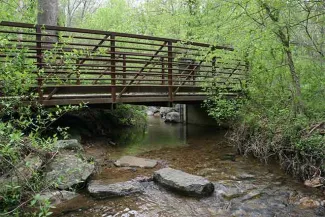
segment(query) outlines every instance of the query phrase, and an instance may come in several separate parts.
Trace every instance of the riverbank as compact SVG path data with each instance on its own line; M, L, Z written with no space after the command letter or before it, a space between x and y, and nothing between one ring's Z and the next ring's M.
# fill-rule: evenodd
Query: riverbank
M132 180L140 176L151 176L154 171L167 166L193 174L202 176L213 182L216 189L211 197L196 199L186 197L158 186L151 182L145 182L143 193L138 195L104 200L97 200L89 196L87 192L81 191L81 195L58 206L55 210L55 216L63 216L68 217L79 216L206 216L319 216L323 211L321 204L324 198L320 193L304 186L287 175L275 165L271 164L267 166L252 158L248 158L238 155L235 148L228 143L224 136L225 131L217 131L197 126L167 125L158 118L150 116L147 130L141 140L123 144L119 146L106 146L100 143L100 139L94 139L91 143L84 144L86 153L93 155L95 159L101 161L100 172L94 175L91 179L104 181L108 183L113 183ZM146 158L158 160L159 164L153 169L115 167L113 162L122 156L130 154ZM182 132L188 132L184 138Z

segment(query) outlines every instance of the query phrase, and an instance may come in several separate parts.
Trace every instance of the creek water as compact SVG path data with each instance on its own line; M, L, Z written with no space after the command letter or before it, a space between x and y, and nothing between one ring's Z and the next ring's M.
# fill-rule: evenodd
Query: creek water
M100 166L98 173L91 178L95 180L103 180L107 183L112 183L130 180L140 176L151 176L154 171L167 166L193 174L203 176L215 184L215 191L212 196L203 198L194 198L182 196L161 187L153 182L147 182L143 183L145 191L141 194L118 198L102 200L96 200L87 195L87 191L81 191L78 197L57 206L54 210L54 216L71 217L78 216L125 217L129 216L160 217L176 217L243 216L280 217L299 216L325 216L324 207L314 205L315 201L324 201L323 196L313 189L304 187L303 184L286 175L276 164L263 164L255 159L237 155L235 148L225 140L225 131L215 129L217 128L191 125L186 126L181 124L165 124L159 117L149 117L148 126L145 131L138 129L126 129L115 134L113 139L118 144L114 147L107 144L107 138L93 138L85 143L87 154L96 158ZM130 168L118 168L114 166L112 161L124 155L132 155L159 160L159 165L152 169Z

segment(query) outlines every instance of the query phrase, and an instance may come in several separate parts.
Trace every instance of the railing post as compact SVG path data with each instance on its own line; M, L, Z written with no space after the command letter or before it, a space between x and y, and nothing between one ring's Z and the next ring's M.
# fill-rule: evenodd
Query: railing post
M116 51L115 44L116 46L115 40L115 36L113 33L111 36L111 44L110 48L111 54L111 93L112 103L115 103L116 101L116 74L115 76L116 68L116 61L115 59L116 55Z
M42 62L42 34L41 36L42 32L40 25L36 25L36 46L37 52L36 50L37 55L37 59L38 77L37 79L38 83L38 88L39 102L42 103L43 99L43 87L42 89L43 83L43 79L41 75L41 71L43 67Z
M162 77L162 85L165 85L165 64L164 66L165 62L164 64L164 59L165 58L161 57L162 67L162 74L161 79Z
M125 81L126 77L126 56L127 55L123 54L123 85L126 85L126 79Z
M172 102L173 102L173 74L172 76L173 71L172 67L173 67L172 63L173 59L173 55L172 51L173 51L172 45L173 45L171 41L168 41L168 85L169 101Z

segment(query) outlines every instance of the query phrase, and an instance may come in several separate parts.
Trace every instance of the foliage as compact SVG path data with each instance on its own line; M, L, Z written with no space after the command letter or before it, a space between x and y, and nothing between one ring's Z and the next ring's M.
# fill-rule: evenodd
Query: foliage
M138 106L123 104L121 104L116 106L117 107L108 113L111 115L111 121L113 125L118 126L136 126L142 128L146 127L146 119L147 117L145 111L145 107L143 106Z
M84 105L56 107L51 109L47 109L37 103L39 96L30 92L36 81L37 74L42 73L42 71L37 69L27 57L28 49L22 49L20 50L6 45L11 36L0 38L1 47L0 52L5 50L12 58L5 57L5 62L1 63L0 71L1 91L7 97L2 97L0 101L0 114L1 118L0 127L0 180L2 185L0 188L1 195L0 200L0 215L16 216L22 216L21 209L26 208L29 202L39 193L50 187L43 181L42 172L37 170L32 171L31 177L25 177L24 183L16 174L19 174L19 168L26 157L31 154L37 155L46 162L47 160L46 155L53 152L53 145L57 138L66 136L66 129L60 128L54 129L50 135L45 136L44 132L60 117L69 112L80 109ZM38 211L26 214L26 216L50 216L48 200L41 203L32 203L29 208L37 207ZM35 103L31 104L26 103L32 99ZM48 57L53 54L46 54Z

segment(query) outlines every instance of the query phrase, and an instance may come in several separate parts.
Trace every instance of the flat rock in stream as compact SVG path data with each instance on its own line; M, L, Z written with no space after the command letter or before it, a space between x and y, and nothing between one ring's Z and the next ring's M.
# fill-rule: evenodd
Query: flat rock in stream
M124 156L115 162L115 166L120 167L135 167L148 168L152 168L156 166L157 164L157 160L148 159L131 156Z
M95 181L91 181L88 185L88 192L94 197L101 199L116 197L126 196L131 194L140 193L143 191L143 188L139 182L135 181L120 182L111 184L105 184L103 183L99 180L93 180Z
M204 178L200 176L192 175L179 170L177 170L170 168L165 168L154 172L153 179L157 182L163 186L186 194L192 196L207 196L211 195L214 191L214 186L211 182Z

